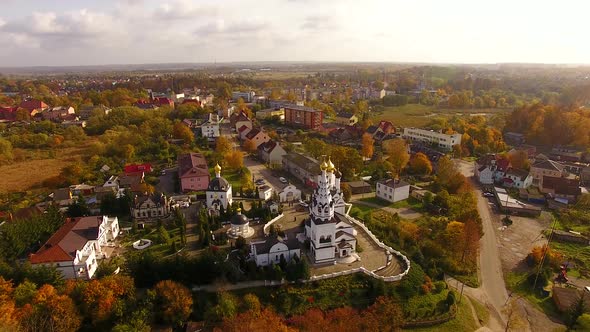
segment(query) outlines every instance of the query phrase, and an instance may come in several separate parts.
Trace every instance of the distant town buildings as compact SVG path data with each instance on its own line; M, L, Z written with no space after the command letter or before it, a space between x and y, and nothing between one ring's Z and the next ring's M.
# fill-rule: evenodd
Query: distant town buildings
M292 104L284 105L285 115L285 124L307 129L318 130L322 129L323 119L323 112L315 109L303 106L299 106Z

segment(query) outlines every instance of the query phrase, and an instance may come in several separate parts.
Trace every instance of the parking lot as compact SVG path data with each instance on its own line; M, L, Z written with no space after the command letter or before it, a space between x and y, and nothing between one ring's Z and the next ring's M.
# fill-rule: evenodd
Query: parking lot
M276 193L280 193L287 184L281 183L278 176L275 177L272 173L273 172L260 162L249 157L244 159L244 164L250 171L254 179L254 180L261 179L261 178L265 180L265 184L271 186Z

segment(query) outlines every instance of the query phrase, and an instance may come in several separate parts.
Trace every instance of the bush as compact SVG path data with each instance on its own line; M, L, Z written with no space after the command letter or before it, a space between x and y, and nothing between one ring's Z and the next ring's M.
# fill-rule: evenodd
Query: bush
M449 292L446 299L446 303L448 307L450 307L456 303L456 298L454 292L450 291L452 292Z
M447 286L446 282L442 281L438 281L434 282L434 293L437 294L441 293L441 292L447 288Z

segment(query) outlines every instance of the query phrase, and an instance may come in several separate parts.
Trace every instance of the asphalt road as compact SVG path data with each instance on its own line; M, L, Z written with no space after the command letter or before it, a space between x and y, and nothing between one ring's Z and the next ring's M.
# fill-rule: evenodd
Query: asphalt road
M482 222L484 234L480 241L480 253L479 258L480 278L481 284L479 288L483 293L488 303L495 311L496 317L500 317L504 320L502 310L508 299L508 295L503 277L502 264L501 266L500 254L490 210L487 198L482 196L482 192L478 189L478 185L473 177L474 173L474 163L459 161L458 165L463 175L471 179L475 193L478 199L477 206Z
M255 180L262 178L266 181L266 184L271 186L276 193L281 192L283 188L288 185L280 182L278 177L273 176L271 170L264 165L257 161L249 157L246 158L244 158L244 165L249 169Z

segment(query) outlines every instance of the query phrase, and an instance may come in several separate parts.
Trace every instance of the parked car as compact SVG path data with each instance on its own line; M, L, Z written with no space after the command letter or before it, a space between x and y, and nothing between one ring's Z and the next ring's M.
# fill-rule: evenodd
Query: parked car
M284 184L288 183L287 179L283 177L281 177L280 176L279 181Z
M484 192L483 195L485 197L494 197L494 194L489 192Z
M255 182L255 184L261 186L259 185L263 185L265 184L265 180L263 179L257 179Z

